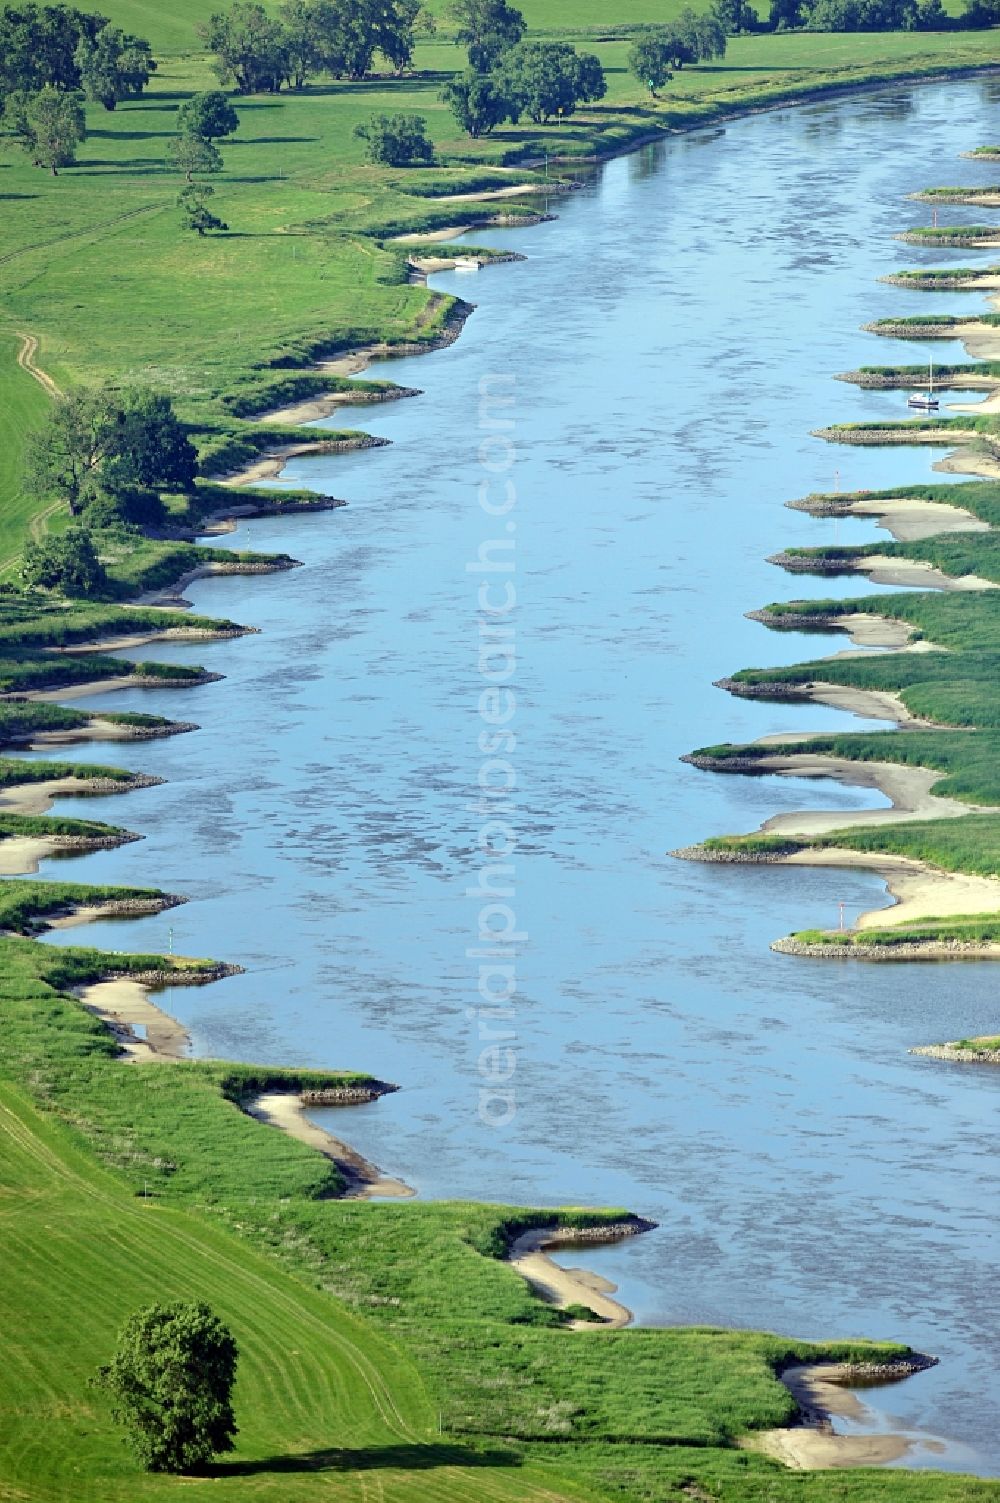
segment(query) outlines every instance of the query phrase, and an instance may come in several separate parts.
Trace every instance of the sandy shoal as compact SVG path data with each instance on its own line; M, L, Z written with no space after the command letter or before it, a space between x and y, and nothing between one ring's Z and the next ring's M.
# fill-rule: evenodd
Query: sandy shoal
M38 873L40 862L51 856L58 847L51 840L44 837L35 837L23 836L0 840L0 876L34 875Z
M446 227L430 232L410 232L390 237L390 242L402 244L427 243L442 243L459 237L467 233L474 226L468 225Z
M184 641L196 642L217 640L220 634L208 629L191 627L171 627L162 629L152 628L141 632L98 639L88 642L49 649L56 656L85 655L96 652L112 652L132 649L155 642Z
M885 928L912 921L1000 913L1000 879L939 871L916 860L895 855L852 851L844 849L821 849L796 853L782 859L785 864L873 870L883 878L896 903L890 908L869 911L858 918L857 929Z
M560 1308L575 1304L585 1305L609 1328L622 1328L632 1322L632 1313L624 1305L610 1297L617 1289L616 1285L600 1276L579 1268L567 1269L557 1264L544 1248L553 1244L554 1236L552 1229L535 1229L525 1233L514 1241L507 1260L546 1301ZM591 1322L571 1321L570 1326L575 1329L592 1329Z
M106 692L114 692L124 689L136 687L136 676L125 675L69 685L61 688L47 691L33 690L19 696L40 702L61 702L65 700L83 698Z
M802 1426L791 1428L756 1432L741 1439L739 1443L743 1449L758 1451L796 1470L829 1469L886 1465L905 1456L912 1447L912 1442L902 1435L838 1435L826 1430Z
M285 1092L266 1092L255 1097L242 1108L258 1121L277 1128L322 1153L336 1164L346 1182L345 1198L411 1197L415 1191L401 1181L382 1175L379 1169L349 1146L309 1120L304 1104L296 1094Z
M885 762L854 761L829 755L800 753L766 758L764 770L786 777L829 778L846 785L878 789L891 800L891 808L856 811L804 811L773 816L761 827L764 832L806 838L835 830L876 826L922 819L959 818L975 812L996 812L933 794L930 790L943 776L940 771Z
M559 185L546 182L530 182L529 183L513 184L505 187L489 190L436 196L430 201L440 204L497 200L526 195L553 194L560 191Z
M129 978L116 978L76 989L76 994L84 1006L110 1028L121 1046L123 1057L130 1063L177 1059L187 1055L191 1039L180 1024L150 1001L148 987ZM135 1031L141 1027L141 1036Z
M852 1380L851 1369L843 1364L823 1363L787 1367L780 1376L801 1409L804 1422L797 1426L749 1434L740 1440L742 1448L760 1451L794 1469L825 1469L884 1465L901 1459L918 1445L921 1450L942 1454L947 1447L935 1438L921 1434L877 1433L841 1435L834 1432L831 1415L863 1422L868 1407L846 1386Z
M899 695L889 691L877 691L818 681L809 686L808 699L854 714L863 719L889 720L903 728L918 729L941 728L939 724L911 715Z
M58 797L89 794L92 786L88 781L70 776L34 783L19 784L0 789L0 812L33 815L46 813ZM123 785L123 791L127 790L128 785Z
M849 508L849 514L861 517L876 517L879 525L900 541L917 540L949 532L970 532L989 531L989 525L964 509L932 501L907 498L872 499L871 501L859 500Z
M991 590L997 587L993 582L977 575L949 576L929 563L913 559L888 557L872 553L858 560L855 572L865 575L875 584L898 585L918 590L929 589L949 591Z

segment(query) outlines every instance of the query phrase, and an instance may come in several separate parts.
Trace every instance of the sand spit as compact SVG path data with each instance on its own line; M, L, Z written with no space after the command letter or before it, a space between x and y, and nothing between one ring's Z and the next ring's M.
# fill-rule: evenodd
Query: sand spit
M883 762L854 761L827 755L803 753L781 756L767 755L762 760L760 771L786 777L829 778L845 785L878 789L890 799L892 808L858 811L803 811L773 816L762 825L760 832L773 835L779 834L801 839L824 834L834 830L870 827L923 819L960 818L975 812L996 812L933 794L930 789L943 778L939 770Z
M800 684L777 682L747 684L731 679L716 680L716 685L739 697L790 703L800 700L824 704L853 714L863 719L885 720L907 729L941 729L942 725L911 715L898 694L890 691L870 690L818 680ZM783 742L796 737L794 732L762 738L759 744L763 745L772 740ZM853 657L852 653L842 653L834 657ZM805 733L800 739L810 739L813 733Z
M0 812L33 815L46 814L59 797L85 796L89 797L127 793L142 788L161 785L164 780L150 775L138 774L133 777L119 780L108 778L81 779L71 776L8 786L0 789Z
M754 1433L741 1438L742 1448L761 1451L793 1469L823 1469L883 1465L899 1460L917 1447L943 1453L945 1445L931 1437L899 1434L837 1434L832 1421L835 1416L863 1421L868 1409L846 1385L863 1381L868 1387L875 1381L893 1383L935 1364L933 1360L915 1355L911 1358L880 1364L858 1366L830 1363L787 1366L779 1375L799 1405L801 1420L797 1426Z
M871 870L883 878L894 901L892 907L865 912L857 921L857 929L887 928L918 921L975 915L1000 914L1000 879L939 870L915 859L883 853L869 853L836 848L802 851L782 858L782 864ZM1000 947L986 945L978 948L985 954L1000 953Z
M916 590L934 589L946 592L991 590L997 587L994 582L973 574L951 577L927 562L903 558L895 558L872 554L858 561L852 571L867 576L874 584L897 585Z
M191 1040L183 1027L150 1000L148 986L134 979L120 977L99 982L77 989L75 993L86 1009L101 1019L112 1032L119 1044L123 1059L131 1063L178 1059L188 1056Z
M786 503L790 509L803 511L816 516L875 518L877 526L886 530L898 541L912 541L952 532L984 532L990 530L989 525L962 508L932 501L911 498L873 497L869 499L825 497L812 501L808 497ZM935 468L943 468L943 462Z
M857 930L888 928L923 920L1000 913L1000 879L940 870L913 858L844 848L815 848L758 855L737 849L716 851L695 847L672 852L673 856L712 863L798 865L875 871L886 883L894 904L862 913L857 922ZM958 818L975 812L996 812L935 795L929 790L943 775L930 769L875 762L853 762L836 757L808 754L754 757L751 750L736 770L789 776L830 777L846 784L879 788L892 802L891 809L849 812L811 811L775 816L761 827L761 834L804 840L836 830L871 827L928 818ZM778 940L773 947L783 952L829 958L912 958L895 945L879 957L844 946L803 946L796 940ZM944 958L971 947L946 944L935 947L919 944L919 953L930 958L933 950ZM1000 947L974 944L975 953L992 957ZM712 768L710 757L694 763Z
M382 1175L381 1171L348 1145L308 1119L306 1103L299 1094L287 1092L266 1092L243 1103L243 1109L258 1121L280 1129L322 1153L334 1162L345 1180L344 1198L402 1198L414 1196L415 1191L400 1180ZM334 1093L324 1093L323 1105L336 1105Z
M617 1290L616 1284L581 1268L565 1269L548 1254L559 1247L605 1245L654 1229L654 1223L634 1218L624 1222L577 1228L556 1225L529 1230L516 1238L509 1249L507 1260L545 1301L563 1309L576 1304L586 1306L605 1327L618 1329L628 1325L633 1320L632 1312L611 1297ZM593 1329L593 1321L579 1319L568 1322L570 1329Z

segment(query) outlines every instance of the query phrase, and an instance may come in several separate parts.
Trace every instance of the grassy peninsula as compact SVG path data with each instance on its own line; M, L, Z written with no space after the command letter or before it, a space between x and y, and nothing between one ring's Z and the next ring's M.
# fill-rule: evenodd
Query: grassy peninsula
M116 979L198 984L226 974L216 961L40 946L38 929L75 909L113 905L125 913L172 901L157 890L13 879L0 884L0 1150L6 1257L0 1296L6 1355L0 1371L0 1495L55 1503L235 1495L290 1503L328 1497L395 1502L716 1499L723 1503L971 1503L997 1497L997 1484L954 1476L899 1472L794 1473L736 1444L744 1434L790 1423L797 1406L777 1375L786 1362L824 1359L877 1364L907 1355L901 1346L834 1340L820 1345L740 1330L567 1331L572 1314L542 1301L503 1260L514 1236L528 1228L629 1226L629 1213L461 1204L372 1204L342 1199L343 1179L331 1158L254 1120L243 1108L254 1093L380 1087L372 1076L192 1061L123 1065L115 1036L79 999L78 990ZM348 426L317 436L279 410L317 397L346 398L343 372L317 365L361 348L428 349L456 335L469 309L411 279L409 261L422 236L449 227L526 220L553 207L546 157L584 160L655 136L828 90L992 65L996 48L988 32L748 36L733 40L724 65L685 69L657 102L625 70L632 30L663 11L639 0L612 26L597 1L540 0L527 11L534 34L588 41L609 73L607 100L543 130L503 128L477 143L460 136L437 94L462 60L445 26L417 50L414 73L243 99L214 199L234 236L183 235L164 155L180 102L214 82L193 33L205 10L193 0L156 13L129 0L110 0L114 23L152 37L161 64L148 93L108 113L93 105L81 161L50 181L3 142L4 193L18 208L5 222L0 322L0 581L0 733L3 745L88 735L92 716L36 696L115 679L202 682L206 669L116 659L111 641L181 632L230 637L246 627L128 602L200 568L291 568L286 556L239 555L194 543L207 518L235 504L219 477L302 445L348 448L368 442ZM18 455L58 391L101 380L147 382L170 395L197 449L202 473L188 492L167 497L167 523L149 533L111 530L100 542L107 579L104 598L79 605L16 589L25 541L60 533L71 519L25 487ZM164 1296L208 1299L235 1331L241 1350L236 1456L184 1481L139 1472L123 1451L103 1398L87 1384L127 1311ZM144 779L111 766L0 758L0 789L44 802L56 790L127 793ZM353 127L380 109L425 113L439 162L403 171L366 164ZM0 817L0 837L125 838L120 826L46 818L33 810ZM992 762L987 730L976 729L947 770L964 788L987 786ZM334 498L241 489L237 501L252 507L334 505ZM100 714L119 735L163 734L180 727L153 717ZM351 383L352 401L405 397L387 383ZM950 709L954 680L907 685ZM987 703L987 668L970 644L967 675ZM931 634L947 628L914 597L912 625ZM488 194L515 185L524 191L499 203Z

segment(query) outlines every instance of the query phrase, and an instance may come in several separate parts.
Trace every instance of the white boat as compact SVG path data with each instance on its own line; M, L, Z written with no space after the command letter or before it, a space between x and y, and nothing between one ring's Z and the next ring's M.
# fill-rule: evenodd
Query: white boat
M926 411L938 409L940 405L939 400L934 393L933 380L933 366L932 361L929 365L928 382L928 389L924 392L911 393L907 400L908 407Z

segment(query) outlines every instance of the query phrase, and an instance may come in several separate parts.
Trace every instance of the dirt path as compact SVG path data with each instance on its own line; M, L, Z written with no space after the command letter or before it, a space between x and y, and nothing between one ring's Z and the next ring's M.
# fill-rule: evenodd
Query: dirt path
M38 337L18 331L17 337L21 342L17 357L17 364L42 386L48 395L54 399L61 397L62 392L53 379L37 365L36 359L39 349Z

